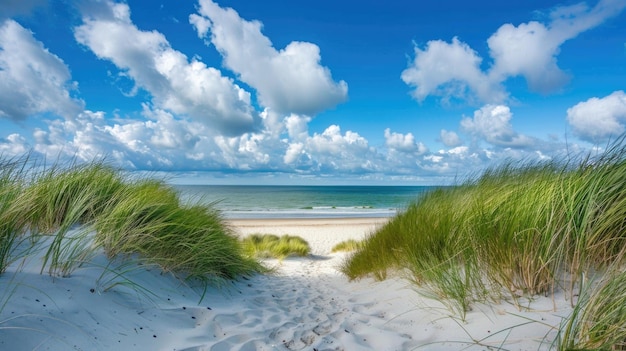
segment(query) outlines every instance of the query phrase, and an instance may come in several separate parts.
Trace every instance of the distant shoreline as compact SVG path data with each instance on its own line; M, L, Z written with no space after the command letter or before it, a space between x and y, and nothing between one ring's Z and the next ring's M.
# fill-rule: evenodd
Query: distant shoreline
M387 220L395 216L399 212L379 212L369 213L357 212L348 214L344 213L339 213L335 214L331 213L312 213L308 214L304 212L289 212L269 211L261 213L257 212L251 213L244 211L240 212L222 211L223 218L227 221L253 221L257 220L261 221L266 220L283 220L304 221L309 220L313 221L320 220L335 221L355 219L372 219Z
M391 218L387 217L347 217L319 218L314 218L226 218L225 220L232 225L239 227L280 226L288 225L309 226L332 226L336 225L340 226L349 225L375 225L385 223Z
M303 219L312 218L354 218L373 217L388 218L394 216L422 195L435 188L420 186L270 186L232 186L175 186L183 202L208 204L220 211L225 219L244 219L285 218Z

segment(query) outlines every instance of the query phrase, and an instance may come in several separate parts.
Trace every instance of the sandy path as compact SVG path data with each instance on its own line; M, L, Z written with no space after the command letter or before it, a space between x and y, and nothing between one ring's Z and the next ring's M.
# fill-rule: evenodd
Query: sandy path
M401 320L391 321L393 317L380 304L380 291L372 291L366 282L351 285L337 269L346 254L330 254L330 248L340 241L352 238L360 239L387 220L378 218L353 218L355 219L295 220L288 219L274 220L232 220L232 224L240 234L262 233L298 235L313 243L313 256L306 258L292 258L282 261L271 260L266 262L278 270L273 275L255 277L246 284L246 292L240 295L240 305L247 307L232 314L227 305L213 309L215 314L208 324L215 328L219 328L224 337L217 339L210 349L221 350L358 350L365 349L388 350L406 350L418 344L410 335L397 332L397 323L407 323ZM391 293L384 298L401 299Z

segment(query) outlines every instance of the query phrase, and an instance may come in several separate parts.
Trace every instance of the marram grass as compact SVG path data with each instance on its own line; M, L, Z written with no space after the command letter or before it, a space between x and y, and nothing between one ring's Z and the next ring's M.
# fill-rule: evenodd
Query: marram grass
M0 274L3 273L10 264L21 257L26 252L19 252L20 243L24 240L22 233L25 231L22 214L13 210L17 198L22 191L24 184L23 180L24 176L23 164L26 160L6 160L0 164Z
M626 350L626 272L620 268L612 274L607 274L597 282L592 282L598 286L589 285L585 287L570 317L566 319L560 329L558 344L559 350Z
M558 291L566 291L574 298L585 279L594 272L606 272L609 280L613 271L606 268L624 264L626 240L626 148L623 139L598 157L589 157L577 162L560 162L508 164L488 171L478 178L453 187L441 188L421 197L376 232L365 239L362 246L344 263L342 270L349 278L354 279L370 275L383 280L392 271L406 276L431 295L447 301L462 317L474 302L487 302L505 299L516 301L520 296L551 295Z
M41 270L53 275L66 276L91 258L96 251L102 249L111 258L130 259L157 266L182 278L209 281L227 280L264 271L259 262L245 255L238 240L213 207L208 205L183 205L175 191L160 180L145 179L133 180L125 179L120 172L99 161L83 165L57 166L28 169L30 163L26 159L20 161L0 160L0 263L0 274L11 263L23 255L23 242L43 243L45 252Z
M308 242L302 238L297 236L285 235L279 236L271 234L252 234L242 239L241 242L244 251L249 257L266 258L272 258L283 259L290 256L298 256L302 257L310 255L311 250Z
M358 241L354 239L350 239L343 241L333 246L331 250L332 253L341 252L352 252L357 250L361 248L363 244L362 243L361 241Z

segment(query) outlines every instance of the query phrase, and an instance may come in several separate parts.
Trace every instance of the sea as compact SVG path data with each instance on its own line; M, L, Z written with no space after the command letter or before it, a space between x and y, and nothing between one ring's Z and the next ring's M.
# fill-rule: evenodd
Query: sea
M426 192L436 188L431 186L267 186L245 185L174 185L184 202L210 204L221 211L224 217L232 219L297 218L343 218L366 217L390 217L405 209L411 202L416 200Z

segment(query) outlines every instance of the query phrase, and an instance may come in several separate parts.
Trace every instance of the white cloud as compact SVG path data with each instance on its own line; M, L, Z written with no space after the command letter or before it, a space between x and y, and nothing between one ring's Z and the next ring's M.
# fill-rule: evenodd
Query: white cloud
M343 81L336 83L333 79L329 69L321 65L320 49L317 45L306 42L292 42L279 51L274 48L269 38L261 34L262 24L257 21L247 21L241 18L233 8L222 8L210 0L200 0L199 15L191 14L190 21L195 27L200 37L205 39L210 31L210 41L223 56L225 66L235 72L240 79L256 89L261 104L283 114L295 113L312 116L347 100L347 84Z
M626 2L613 0L602 0L594 7L590 9L583 3L556 8L550 14L550 21L547 25L534 21L520 25L516 27L511 24L506 24L500 27L497 32L488 39L490 54L494 61L494 65L489 73L495 80L503 80L510 76L524 76L532 90L540 92L550 92L559 88L568 81L568 75L558 67L556 58L560 51L560 46L566 41L574 38L579 34L599 25L607 19L616 15L626 7Z
M512 76L524 76L530 88L535 91L550 92L560 87L570 79L557 65L556 57L563 42L561 36L553 32L541 23L535 22L530 22L516 27L510 24L506 24L500 27L497 32L488 39L488 44L491 56L494 60L494 65L489 73L494 80L503 81Z
M574 131L581 139L596 143L607 141L611 138L616 138L626 131L626 94L622 91L617 91L605 97L601 98L594 97L579 103L567 110L567 119Z
M357 133L350 131L343 133L338 125L331 125L322 132L309 135L303 122L309 121L307 118L301 118L293 115L285 119L285 123L290 125L291 132L296 136L295 141L285 140L287 144L282 161L288 166L287 171L297 170L302 173L323 175L324 174L359 174L371 172L378 169L378 160L382 160L376 150L368 145L368 141Z
M149 105L144 105L143 115L146 119L108 119L103 112L84 111L71 120L56 119L47 121L47 129L34 129L32 150L50 159L76 159L87 162L97 159L105 158L120 167L131 169L192 169L216 166L220 164L220 158L204 157L204 154L217 149L208 136L207 127L200 123L178 118L166 111L157 109L153 110Z
M429 41L424 50L415 46L415 58L410 67L403 71L401 77L406 84L416 88L411 94L420 102L430 95L443 96L446 100L450 98L467 99L477 98L482 101L491 101L496 102L504 100L506 96L502 88L496 83L491 82L485 74L481 71L480 66L482 60L475 51L466 44L461 42L456 38L450 43L439 40Z
M15 156L19 157L27 154L27 153L31 148L25 138L18 134L14 133L7 136L6 139L0 138L0 155L5 156L11 157Z
M419 101L423 101L428 95L441 96L444 102L451 98L457 98L471 100L475 98L484 103L502 103L508 98L508 94L501 85L510 77L523 76L532 90L543 93L553 92L567 82L570 77L557 66L557 58L562 44L583 32L597 26L622 11L626 6L626 2L619 0L601 0L592 9L583 4L554 8L550 14L550 21L546 24L534 21L518 25L504 24L487 40L490 55L493 61L489 71L483 71L480 66L483 59L466 44L455 38L449 43L439 40L429 41L424 49L415 48L415 59L402 74L402 79L409 85L415 88L412 94Z
M458 146L462 144L462 142L460 138L456 132L452 131L448 131L444 129L443 128L440 132L440 139L444 145L448 146L449 147L454 147Z
M385 144L389 149L397 151L406 153L423 154L428 151L427 147L422 143L416 143L415 139L412 133L402 134L401 133L391 132L389 128L384 130Z
M257 114L251 105L250 94L233 82L230 78L222 76L219 70L207 66L196 59L189 60L184 54L171 48L170 44L162 34L156 31L141 31L130 20L130 9L127 4L109 2L104 9L100 7L83 15L83 24L75 28L75 36L78 42L90 48L99 58L111 61L136 83L137 87L145 89L153 96L155 105L178 114L187 115L216 129L219 133L240 134L253 128Z
M289 165L297 161L301 156L305 154L304 149L304 144L299 142L295 143L291 143L288 147L283 158L284 163Z
M464 117L461 122L461 127L467 132L477 138L482 139L496 146L518 148L530 147L534 144L534 140L527 136L518 133L514 131L510 122L512 118L512 114L508 106L500 105L485 105L480 109L475 111L473 118L468 117Z
M6 20L0 23L0 117L16 120L22 120L30 116L41 113L52 112L67 118L71 118L82 110L83 102L70 97L70 90L77 88L75 83L71 82L71 76L68 68L61 59L47 50L42 43L36 40L31 32L12 20Z
M286 128L288 132L288 136L293 140L305 140L308 136L308 124L311 120L311 118L307 116L300 116L295 114L291 114L290 116L286 117L284 121Z

